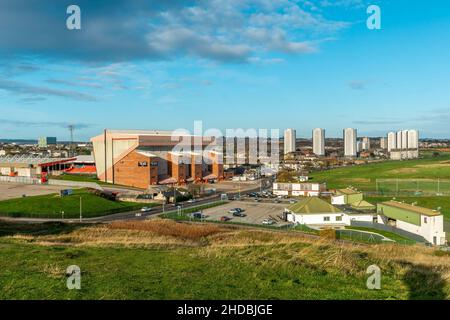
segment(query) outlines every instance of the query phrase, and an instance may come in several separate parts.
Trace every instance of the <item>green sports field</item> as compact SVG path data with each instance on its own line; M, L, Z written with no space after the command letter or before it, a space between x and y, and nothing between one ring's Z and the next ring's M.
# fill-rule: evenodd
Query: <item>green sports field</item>
M82 214L84 218L87 218L121 212L136 210L142 207L142 204L114 201L102 197L86 189L75 189L73 195L61 197L57 194L44 195L40 196L33 196L0 201L0 216L19 217L44 218L78 218L80 214L80 198L81 196Z
M445 154L437 157L429 157L422 159L402 161L388 161L364 165L353 166L311 173L311 179L315 181L327 181L327 187L331 189L342 188L353 186L365 191L376 191L377 187L376 182L377 179L433 179L433 181L426 182L424 181L422 186L419 185L419 190L428 189L437 190L437 179L450 180L450 155ZM417 190L417 184L410 182L412 184L401 186L412 190ZM443 191L450 191L450 183L443 183L441 187ZM394 185L391 189L396 187Z

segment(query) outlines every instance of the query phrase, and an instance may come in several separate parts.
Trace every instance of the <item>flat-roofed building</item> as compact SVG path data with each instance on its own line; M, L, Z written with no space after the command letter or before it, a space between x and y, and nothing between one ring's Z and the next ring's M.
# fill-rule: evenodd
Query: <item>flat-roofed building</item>
M284 132L284 153L285 155L296 151L296 130L294 129L286 129Z
M320 196L321 193L326 191L326 183L322 182L312 182L292 183L274 182L273 185L273 194L280 196L302 196L307 197L316 196Z
M387 136L387 147L389 153L392 150L397 149L397 136L395 132L389 132Z
M356 157L357 153L357 130L352 128L347 128L343 130L344 148L344 156L347 157Z
M318 128L314 128L312 133L313 145L313 153L317 155L318 156L324 156L325 154L325 129Z

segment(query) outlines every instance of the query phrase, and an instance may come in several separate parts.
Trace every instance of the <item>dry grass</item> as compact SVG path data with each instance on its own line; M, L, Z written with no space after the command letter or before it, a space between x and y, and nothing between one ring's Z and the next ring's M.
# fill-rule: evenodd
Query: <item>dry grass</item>
M203 225L197 224L178 223L170 220L155 219L155 220L136 222L130 221L116 222L109 224L85 227L67 233L51 235L36 235L18 234L7 237L15 240L32 243L45 246L52 246L56 245L67 246L114 246L137 247L145 247L154 246L167 248L177 246L195 246L207 244L204 240L209 236L225 231L217 226L208 224Z
M131 230L148 231L158 235L176 237L189 240L199 240L202 238L218 233L222 231L218 226L209 224L192 224L177 222L170 220L162 219L160 220L155 220L140 222L128 221L114 222L108 225L108 229Z

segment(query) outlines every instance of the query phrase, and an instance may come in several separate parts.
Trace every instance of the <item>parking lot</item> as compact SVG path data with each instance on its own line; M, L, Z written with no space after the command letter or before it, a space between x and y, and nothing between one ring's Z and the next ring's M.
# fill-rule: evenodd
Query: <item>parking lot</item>
M275 227L289 224L281 220L282 214L287 205L283 204L242 201L241 201L232 201L227 204L207 209L202 212L207 216L205 220L219 220L223 215L231 218L230 222L236 222L254 224L261 224L264 219L271 219L276 221ZM240 208L244 210L245 217L235 217L227 211L234 208Z
M10 199L22 197L23 195L30 196L42 195L54 193L59 193L61 189L66 189L60 186L38 185L17 184L13 183L0 183L0 201Z

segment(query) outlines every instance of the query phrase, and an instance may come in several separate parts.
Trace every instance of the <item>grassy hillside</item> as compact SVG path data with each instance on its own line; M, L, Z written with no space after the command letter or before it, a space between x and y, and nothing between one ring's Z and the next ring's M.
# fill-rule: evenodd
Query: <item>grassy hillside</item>
M0 263L0 299L432 299L450 298L450 255L426 248L413 246L383 245L382 250L377 246L357 246L320 240L311 236L210 225L179 223L168 220L155 220L146 222L123 222L89 227L57 224L33 225L0 224L0 245L2 252ZM366 286L366 267L375 263L382 269L382 290L368 290ZM79 265L82 273L81 290L67 290L65 272L68 265Z
M450 179L450 155L442 155L438 157L404 161L389 161L371 164L340 168L327 171L311 173L311 179L319 181L326 181L328 188L344 188L350 185L357 187L362 190L369 191L375 191L376 187L375 183L376 179L393 179L397 178L402 179L438 179Z
M33 196L0 201L0 216L23 217L46 218L62 218L61 212L64 211L64 218L78 218L80 210L80 196L82 199L82 213L85 218L110 214L119 212L135 210L142 207L142 204L114 201L109 200L99 196L85 189L75 189L73 195L61 197L57 194L53 194L40 196Z

